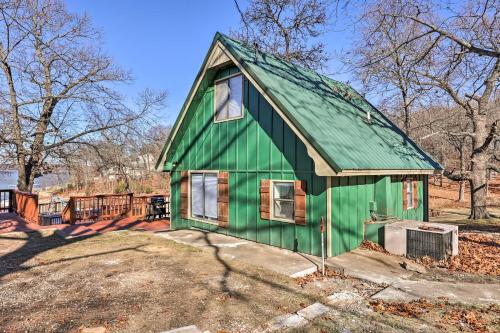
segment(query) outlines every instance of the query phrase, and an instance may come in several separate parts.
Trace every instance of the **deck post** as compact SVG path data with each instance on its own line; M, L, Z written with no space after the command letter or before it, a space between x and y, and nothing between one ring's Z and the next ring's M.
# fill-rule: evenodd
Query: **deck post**
M129 193L127 194L128 198L127 217L131 217L133 214L133 206L132 208L133 202L133 193Z

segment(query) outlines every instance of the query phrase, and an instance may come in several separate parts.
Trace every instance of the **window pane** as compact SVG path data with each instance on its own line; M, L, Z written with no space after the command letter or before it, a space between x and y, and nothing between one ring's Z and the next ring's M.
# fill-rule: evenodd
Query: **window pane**
M218 198L217 194L218 190L217 185L217 175L213 174L205 174L205 217L210 218L217 219L217 198Z
M215 89L215 97L216 101L215 105L216 109L216 114L215 116L216 120L223 120L228 118L228 110L229 88L229 81L225 80L227 81L222 81L217 83Z
M407 194L407 206L408 208L412 208L413 206L413 184L411 179L408 179L406 183L407 189L406 188Z
M203 174L191 174L191 207L193 216L203 217Z
M279 218L292 220L293 218L293 211L294 209L293 205L293 201L283 201L275 200L274 203L274 207L273 211L274 213L274 217Z
M242 103L242 76L240 75L229 79L229 92L228 115L229 118L233 118L240 117L242 113L242 107L241 109Z
M289 182L275 182L274 185L274 194L273 194L275 199L288 199L293 200L294 194L294 188L293 183Z

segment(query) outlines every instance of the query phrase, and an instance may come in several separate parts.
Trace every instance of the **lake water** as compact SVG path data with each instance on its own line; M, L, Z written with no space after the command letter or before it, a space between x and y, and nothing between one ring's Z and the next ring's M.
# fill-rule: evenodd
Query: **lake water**
M55 174L50 174L44 175L35 179L34 190L39 190L43 188L51 186L64 184L68 182L69 178L68 173L59 173ZM17 176L18 174L16 170L11 170L7 171L0 171L0 189L15 189L17 186Z

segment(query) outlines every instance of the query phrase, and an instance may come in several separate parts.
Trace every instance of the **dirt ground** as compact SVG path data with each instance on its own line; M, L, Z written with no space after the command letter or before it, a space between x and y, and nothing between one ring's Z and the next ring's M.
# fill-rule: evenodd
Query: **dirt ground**
M459 186L458 182L451 181L444 177L443 178L443 186L441 186L438 179L435 183L432 177L429 177L429 208L432 210L443 210L445 211L451 208L465 208L466 213L468 216L468 210L470 206L470 188L468 184L466 184L465 193L465 197L463 202L458 202L458 192ZM489 189L487 200L489 209L499 213L496 214L500 217L500 176L498 176L491 180L489 184L490 191Z
M84 240L68 242L49 232L24 235L7 234L0 236L0 332L77 332L83 327L105 326L110 332L160 332L168 329L194 324L211 331L246 332L257 328L275 316L300 309L305 304L313 303L320 296L316 288L302 289L293 279L249 266L233 264L229 265L206 252L187 246L181 245L147 233L123 231L109 233Z
M333 311L327 313L317 318L302 328L289 330L289 332L312 332L316 333L337 332L347 332L347 328L351 332L430 332L434 333L449 332L470 332L487 333L500 332L500 309L499 305L481 306L466 306L458 304L450 304L445 301L432 303L421 300L408 303L389 303L381 301L369 302L363 300L359 302L341 303L335 306Z
M395 312L379 312L367 299L384 287L331 273L326 279L317 275L309 279L294 279L242 263L228 263L210 252L179 244L150 233L125 231L113 232L81 240L65 241L47 230L28 234L17 233L0 235L0 332L79 332L84 327L105 326L108 332L157 332L188 325L197 325L200 329L215 332L239 332L262 331L273 317L298 310L317 301L326 302L326 296L338 292L351 292L360 299L354 304L338 304L333 306L333 310L298 330L306 332L342 332L345 327L352 332L393 332L443 331L441 317L446 313L470 313L476 311L480 321L495 329L500 329L497 308L468 307L443 303L427 309L418 317L405 316ZM474 327L459 317L457 322L448 323L445 330L472 332Z

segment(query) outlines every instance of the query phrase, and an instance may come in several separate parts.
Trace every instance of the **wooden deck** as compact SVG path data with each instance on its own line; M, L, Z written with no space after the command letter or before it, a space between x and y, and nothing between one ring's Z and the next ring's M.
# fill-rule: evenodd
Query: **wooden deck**
M13 213L0 213L0 234L15 232L35 232L46 229L55 229L62 237L71 238L85 237L117 230L126 230L157 231L170 230L170 221L167 219L163 219L151 221L144 221L135 217L125 217L112 220L101 221L93 223L72 225L68 224L62 224L43 226L33 223L29 223L24 219Z

